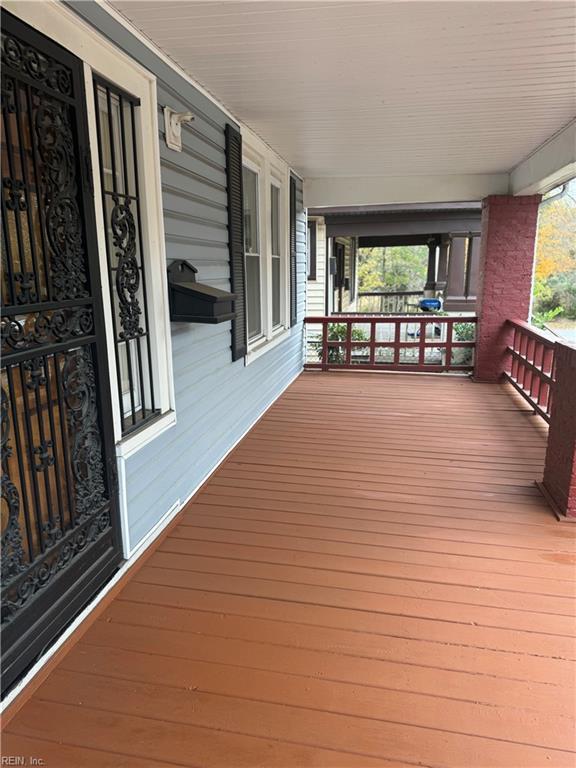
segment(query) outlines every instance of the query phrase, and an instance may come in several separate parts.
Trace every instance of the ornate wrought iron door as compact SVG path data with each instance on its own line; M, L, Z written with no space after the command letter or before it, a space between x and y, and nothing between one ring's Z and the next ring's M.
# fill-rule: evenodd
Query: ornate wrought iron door
M4 691L36 659L113 572L121 558L118 526L111 408L88 147L86 108L82 64L77 58L3 11L2 16L2 214L3 226L1 414L2 492L1 542L3 687Z

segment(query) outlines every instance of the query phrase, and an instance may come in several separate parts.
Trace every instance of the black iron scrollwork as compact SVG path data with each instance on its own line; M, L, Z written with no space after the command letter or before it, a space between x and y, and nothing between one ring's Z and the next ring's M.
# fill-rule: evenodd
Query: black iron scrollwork
M9 575L21 576L11 584L2 605L2 622L10 621L31 596L48 584L70 561L106 532L111 526L110 510L105 485L105 473L100 432L98 427L95 371L89 347L81 347L66 353L62 373L62 386L65 402L71 450L70 462L75 482L75 511L73 528L64 532L58 523L44 523L42 530L46 551L31 568L23 565L22 544L15 530L11 535L10 544L5 546L5 533L2 539L2 553L7 552L12 557L3 561L2 569L9 568ZM51 441L46 441L33 452L39 459L36 470L41 471L52 464ZM2 397L2 448L7 441L9 423L5 421L4 391ZM3 494L10 489L3 482Z
M35 467L36 472L45 471L50 466L54 466L55 460L53 453L53 440L44 440L41 444L33 449L34 455L38 457L39 460Z
M14 80L4 76L2 84L1 105L3 110L5 110L10 114L16 112L16 88Z
M40 357L35 357L28 360L26 360L22 365L23 370L27 372L28 377L25 381L26 388L31 391L38 390L39 387L46 385L46 373L43 359Z
M47 87L62 95L69 97L73 95L72 75L69 69L46 54L20 40L16 39L8 34L2 33L1 52L2 65L6 66L31 78L39 84Z
M92 308L87 307L69 308L27 314L26 316L2 316L1 327L2 353L7 354L13 351L18 351L43 345L65 341L92 334L94 330L94 321Z
M27 210L28 206L25 195L25 187L23 182L19 180L14 180L6 176L3 180L3 186L7 191L5 204L7 209L12 211L17 210L23 211Z
M97 540L110 526L110 514L108 509L100 512L90 519L86 520L83 524L64 535L58 527L50 531L46 530L46 542L50 548L42 560L24 575L12 584L7 591L2 603L2 623L10 622L31 596L44 587L76 556L86 549L89 544Z
M20 526L20 498L18 489L9 476L9 459L13 453L10 443L10 428L9 399L3 387L1 391L0 414L0 448L2 455L1 497L6 507L7 513L1 536L1 576L3 582L9 581L23 571L25 567L22 537Z
M54 547L58 541L62 539L64 534L60 525L56 522L48 523L43 524L42 529L44 543L47 548Z
M14 275L14 282L20 286L20 288L17 299L19 304L24 304L36 302L38 297L35 289L34 278L34 274L30 272L16 272Z
M86 103L81 83L84 77L82 62L3 10L1 49L2 72L3 158L0 191L4 217L2 254L6 264L3 270L1 448L2 501L1 538L3 690L12 684L31 662L62 631L76 606L104 581L121 556L114 528L116 513L115 491L108 478L106 448L111 442L104 334L94 332L101 309L100 291L90 278L99 270L96 234L86 177L90 145L86 125Z
M111 225L113 236L113 243L118 261L116 273L116 288L119 304L119 313L121 329L119 337L125 341L143 334L143 330L140 326L140 318L142 311L137 296L140 284L140 276L138 264L136 257L136 230L134 218L130 208L130 199L126 198L122 203L118 195L113 195L114 204L111 214Z
M107 500L105 484L105 472L100 432L98 424L98 417L95 373L90 350L84 347L67 352L62 372L62 382L70 436L72 441L71 463L75 482L76 506L76 521L81 521L100 507Z
M76 156L69 107L42 94L35 118L35 128L40 156L43 161L46 209L45 215L46 231L52 254L51 276L55 298L59 300L88 297L86 256L82 236L82 220L77 201Z

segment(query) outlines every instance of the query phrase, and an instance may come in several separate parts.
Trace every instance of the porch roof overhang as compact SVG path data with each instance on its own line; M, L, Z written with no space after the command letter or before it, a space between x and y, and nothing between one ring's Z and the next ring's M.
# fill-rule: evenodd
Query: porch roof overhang
M490 194L529 194L546 191L576 175L576 71L574 53L575 4L561 0L550 0L454 3L443 0L428 2L297 1L259 2L176 2L150 3L143 0L112 0L115 9L179 67L217 99L237 120L257 133L305 179L305 204L315 206L478 200Z
M384 235L362 236L358 237L358 248L386 248L400 246L417 246L430 244L434 247L440 242L438 233L431 232L415 235Z
M315 208L309 209L309 215L324 216L327 236L358 236L365 246L391 244L391 239L398 240L398 244L417 244L424 242L432 235L479 232L481 220L481 204L476 202L466 203L423 205L422 204L377 206L365 206L357 210L349 207Z

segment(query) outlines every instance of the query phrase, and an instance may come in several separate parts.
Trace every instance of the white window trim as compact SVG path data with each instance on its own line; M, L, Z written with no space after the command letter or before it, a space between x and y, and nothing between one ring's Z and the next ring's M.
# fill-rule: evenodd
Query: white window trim
M245 358L245 365L249 365L261 357L266 353L277 347L287 339L290 335L290 329L283 328L277 328L272 338L263 341L249 350Z
M261 290L261 318L263 331L261 336L248 341L248 348L244 364L248 365L267 351L275 347L290 334L289 217L289 187L290 169L283 159L273 151L250 130L242 125L243 151L243 165L259 174L259 223ZM280 189L280 262L281 266L280 317L280 324L274 327L272 320L272 260L271 221L271 197L270 190L272 183Z
M16 0L6 0L3 7L83 60L94 187L94 201L101 272L103 303L107 334L107 345L115 437L118 455L125 457L140 449L176 421L167 285L165 245L161 188L156 86L156 77L112 44L57 0L44 0L40 3L23 3ZM162 415L134 434L122 440L122 416L118 393L111 306L108 287L105 235L101 197L92 74L98 74L124 90L140 98L141 103L137 131L143 238L146 248L147 283L149 315L157 321L153 329L152 364L157 375L157 399Z

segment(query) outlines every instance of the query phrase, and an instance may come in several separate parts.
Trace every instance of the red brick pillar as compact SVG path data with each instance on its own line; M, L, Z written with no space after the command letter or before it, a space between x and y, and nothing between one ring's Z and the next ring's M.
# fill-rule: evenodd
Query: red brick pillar
M480 381L497 381L500 377L506 365L506 348L509 344L511 332L506 325L506 319L518 319L527 321L529 317L538 211L541 195L519 196L495 195L484 199L482 212L480 263L479 267L478 324L476 351L475 378Z
M543 482L544 488L559 513L571 518L576 518L576 348L559 342L555 346L555 380Z

